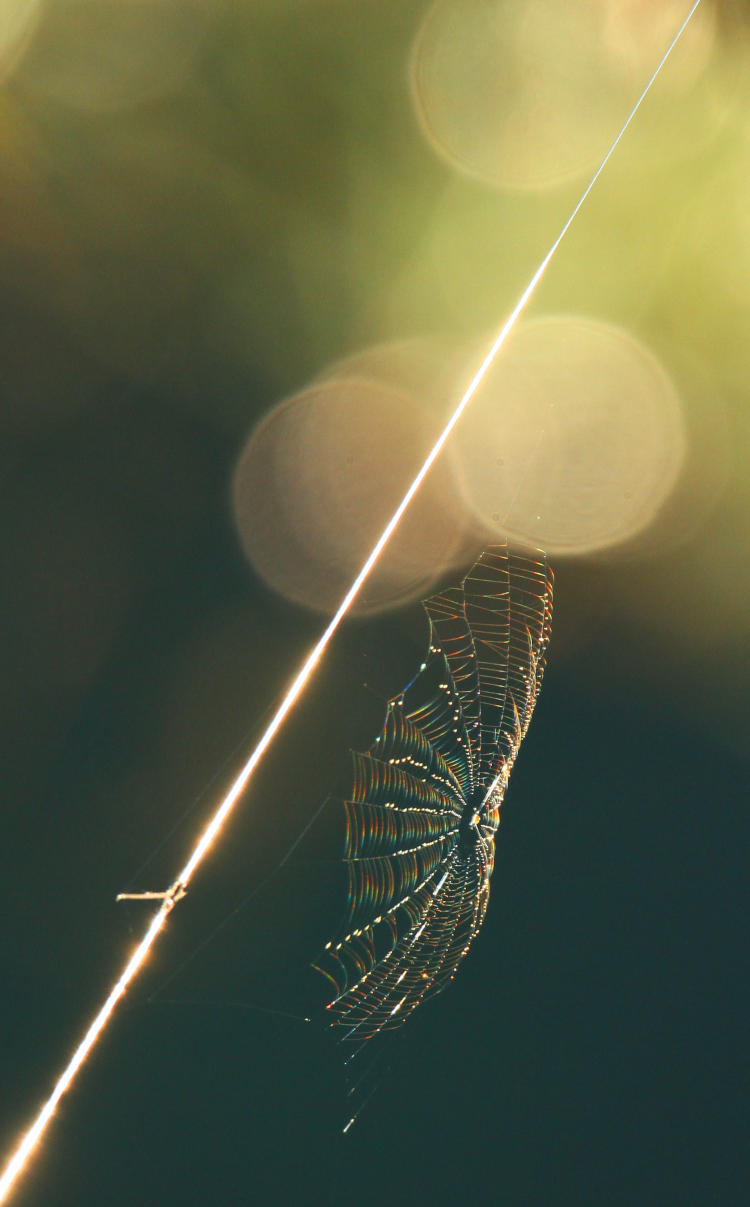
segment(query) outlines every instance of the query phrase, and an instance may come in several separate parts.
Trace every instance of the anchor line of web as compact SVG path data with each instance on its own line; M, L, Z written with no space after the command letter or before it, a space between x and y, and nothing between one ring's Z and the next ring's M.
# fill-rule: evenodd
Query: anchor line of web
M184 866L168 889L157 895L161 902L143 936L54 1086L53 1090L12 1154L0 1178L0 1203L4 1203L53 1118L56 1108L106 1027L118 1003L142 967L176 903L186 891L194 875L209 852L248 784L256 768L301 694L333 637L371 573L411 503L449 439L503 345L525 309L564 238L613 155L701 2L695 0L557 236L502 326L462 396L334 614L287 689L270 722L240 772L199 836Z

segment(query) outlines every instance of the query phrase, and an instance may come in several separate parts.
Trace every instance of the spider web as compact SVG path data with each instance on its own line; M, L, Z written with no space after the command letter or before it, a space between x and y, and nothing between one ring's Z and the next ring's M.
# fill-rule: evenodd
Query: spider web
M523 555L502 544L487 549L461 583L424 602L429 622L428 656L404 691L388 702L383 728L368 752L354 752L351 790L344 804L346 819L345 859L348 873L348 911L342 935L327 943L317 968L332 982L336 993L327 1008L339 1038L361 1044L382 1031L400 1026L424 1000L441 991L454 976L483 922L488 903L500 809L515 757L529 724L542 679L550 630L553 576L543 553Z

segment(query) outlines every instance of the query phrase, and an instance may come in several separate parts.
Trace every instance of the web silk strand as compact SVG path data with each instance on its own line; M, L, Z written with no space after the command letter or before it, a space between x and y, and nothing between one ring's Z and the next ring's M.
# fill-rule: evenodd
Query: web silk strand
M407 510L531 298L561 243L618 146L701 2L695 0L617 134L553 243L513 308L405 494L321 636L304 661L262 736L198 839L186 863L149 924L143 937L32 1124L20 1140L0 1179L0 1203L5 1203L15 1182L24 1169L52 1119L58 1103L70 1086L107 1025L118 1003L143 965L168 916L211 848L265 753L307 684L336 631L349 611Z

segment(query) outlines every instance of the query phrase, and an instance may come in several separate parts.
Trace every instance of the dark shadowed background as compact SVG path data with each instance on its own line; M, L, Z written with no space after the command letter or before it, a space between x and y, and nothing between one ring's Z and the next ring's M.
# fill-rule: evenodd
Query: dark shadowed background
M381 575L345 626L57 1117L13 1200L24 1207L157 1207L282 1203L732 1204L746 1202L747 800L750 783L750 556L748 328L750 317L750 48L745 4L707 0L542 283L527 323ZM0 483L2 747L0 1141L4 1155L35 1113L146 924L148 907L113 902L119 890L166 887L244 757L460 393L690 5L679 0L492 0L46 0L0 3ZM328 803L283 866L289 847L347 775L347 750L373 740L385 705L421 662L426 632L417 601L437 584L456 581L494 532L546 546L558 577L548 675L504 805L488 919L453 987L409 1022L373 1073L376 1091L350 1131L342 1053L320 1022L327 986L308 967L345 912L341 813Z

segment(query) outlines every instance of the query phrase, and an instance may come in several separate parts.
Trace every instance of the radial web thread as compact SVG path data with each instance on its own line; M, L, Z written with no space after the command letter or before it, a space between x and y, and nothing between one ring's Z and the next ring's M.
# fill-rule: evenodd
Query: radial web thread
M541 683L550 631L553 577L544 555L519 553L502 544L486 550L460 585L429 598L424 605L430 625L427 657L412 682L388 704L383 728L368 752L354 752L350 794L343 803L346 817L345 861L347 866L349 910L342 935L328 943L317 966L333 983L336 994L327 1006L339 1038L360 1044L380 1032L400 1025L425 999L441 991L452 978L480 928L487 908L500 809L515 756L526 733Z

